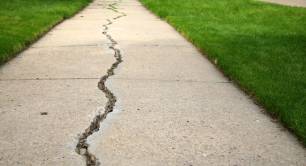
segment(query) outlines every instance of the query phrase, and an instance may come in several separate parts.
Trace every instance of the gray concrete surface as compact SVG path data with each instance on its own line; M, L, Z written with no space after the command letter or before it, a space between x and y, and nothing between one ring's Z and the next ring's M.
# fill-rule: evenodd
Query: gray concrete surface
M97 83L100 78L114 61L113 53L107 46L108 42L102 33L103 28L101 25L107 22L106 19L112 12L106 9L97 1L92 4L74 17L64 22L57 26L45 36L36 43L8 63L1 67L0 74L0 165L41 166L46 165L55 166L70 166L85 165L84 159L75 152L75 148L79 134L83 132L88 126L96 113L104 109L104 105L106 101L103 94L97 87ZM42 112L47 112L47 115L41 115Z
M262 0L264 1L273 3L285 5L299 7L306 7L306 0Z
M84 158L75 152L78 135L86 129L98 111L103 111L106 100L103 93L97 87L98 80L114 62L113 51L107 47L111 44L102 34L104 24L110 19L114 22L108 31L117 42L122 53L124 62L115 70L116 74L107 81L107 85L118 98L115 109L102 124L100 131L95 133L88 138L90 152L96 156L102 165L183 165L193 166L212 165L259 165L293 165L302 166L306 165L306 151L290 133L263 113L261 108L256 105L229 81L189 43L167 24L149 12L137 0L122 0L118 6L118 10L127 14L126 17L114 20L118 13L108 9L110 4L117 1L95 0L92 4L74 17L57 26L44 37L14 59L0 68L0 165L85 165ZM40 114L47 111L47 115Z
M119 10L126 13L127 17L122 18L112 25L109 33L117 40L123 54L124 61L114 77L110 78L109 85L119 100L116 105L118 111L103 123L103 129L90 138L90 150L100 161L104 165L140 166L175 165L201 166L206 165L253 165L264 166L295 165L304 166L306 162L306 152L293 136L263 113L261 108L256 105L245 95L230 82L188 42L166 23L162 21L148 11L136 0L124 0L119 6Z

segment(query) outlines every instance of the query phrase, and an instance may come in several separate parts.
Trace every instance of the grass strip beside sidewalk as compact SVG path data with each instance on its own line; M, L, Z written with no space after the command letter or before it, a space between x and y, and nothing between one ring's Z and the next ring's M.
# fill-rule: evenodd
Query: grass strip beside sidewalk
M64 19L71 16L84 7L92 0L1 0L0 5L0 65L7 61L25 48L30 44L36 40L49 30L55 25Z

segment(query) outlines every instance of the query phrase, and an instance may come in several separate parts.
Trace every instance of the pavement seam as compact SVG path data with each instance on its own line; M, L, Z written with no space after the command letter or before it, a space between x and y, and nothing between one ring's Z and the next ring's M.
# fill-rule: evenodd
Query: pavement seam
M232 83L232 81L212 81L194 80L189 80L171 79L163 79L145 78L111 78L112 80L116 80L135 81L146 81L165 82L172 82L191 83L196 83L213 84L223 84ZM93 77L64 77L62 78L25 78L15 79L11 78L5 79L0 79L0 82L21 81L55 81L60 80L58 81L65 80L94 80L99 79L101 78Z
M107 71L105 75L101 77L100 81L98 83L98 87L105 95L108 101L106 102L104 113L100 113L96 116L94 118L90 125L80 136L78 142L76 146L76 151L78 154L83 156L86 160L86 165L89 166L98 166L101 164L100 163L95 155L89 152L88 147L89 149L89 145L87 142L87 138L100 129L100 125L106 118L109 113L113 112L114 107L117 100L115 95L108 88L105 84L107 80L109 77L115 75L114 71L123 60L122 59L122 55L120 49L114 47L117 45L117 41L113 39L111 35L109 34L108 33L109 26L114 23L109 19L107 19L108 23L103 25L104 28L103 35L105 35L110 42L111 40L111 46L108 48L114 51L114 56L116 60ZM113 20L116 20L122 17L126 16L126 14L117 10L116 6L119 2L115 2L111 4L108 4L108 9L112 10L116 13L121 14L113 18Z
M28 78L12 79L0 79L0 82L11 81L42 81L49 80L47 81L54 80L88 80L99 79L101 78L89 77L78 77L80 78L76 77L75 78L71 77L72 78L66 77L68 78Z
M191 83L206 83L204 84L210 83L215 84L213 83L219 84L223 84L232 83L232 81L212 81L196 80L189 80L185 79L187 80L173 79L162 79L146 78L110 78L114 80L118 80L135 81L148 81L165 82L174 82Z
M38 46L33 46L29 48L33 48L36 49L43 48L55 48L70 47L96 47L100 45L96 44L76 44L74 45L52 45Z

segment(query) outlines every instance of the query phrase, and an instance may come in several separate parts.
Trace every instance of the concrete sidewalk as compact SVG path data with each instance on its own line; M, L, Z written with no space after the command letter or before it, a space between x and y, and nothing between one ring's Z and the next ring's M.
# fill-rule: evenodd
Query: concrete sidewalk
M291 134L268 116L243 93L229 81L202 55L170 26L149 12L136 0L109 1L95 0L92 4L74 17L60 24L40 40L0 69L0 165L86 165L84 157L74 152L80 134L89 126L97 113L103 112L107 99L97 85L100 79L115 61L114 50L110 49L112 41L103 34L104 29L103 25L107 25L107 34L118 43L115 47L122 53L123 61L115 71L115 75L109 78L106 83L117 99L114 112L110 113L102 123L99 131L88 137L89 151L103 165L131 165L135 166L180 165L192 166L215 165L259 165L286 166L291 165L304 166L306 162L306 151ZM117 16L123 13L127 16L119 18Z
M264 1L273 3L285 5L299 7L306 7L306 0L262 0Z

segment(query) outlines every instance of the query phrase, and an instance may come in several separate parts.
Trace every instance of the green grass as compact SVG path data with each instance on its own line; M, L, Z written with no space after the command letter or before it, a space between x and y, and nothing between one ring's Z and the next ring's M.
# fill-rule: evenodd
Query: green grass
M144 5L156 14L167 21L172 25L202 51L207 54L208 58L213 61L217 60L217 66L231 79L241 86L242 89L252 96L274 116L277 117L306 144L306 9L300 8L295 8L259 2L251 0L141 0Z
M91 0L1 0L0 5L0 65L7 61L30 44L37 39L55 25L64 19L71 16L83 7L87 5Z

